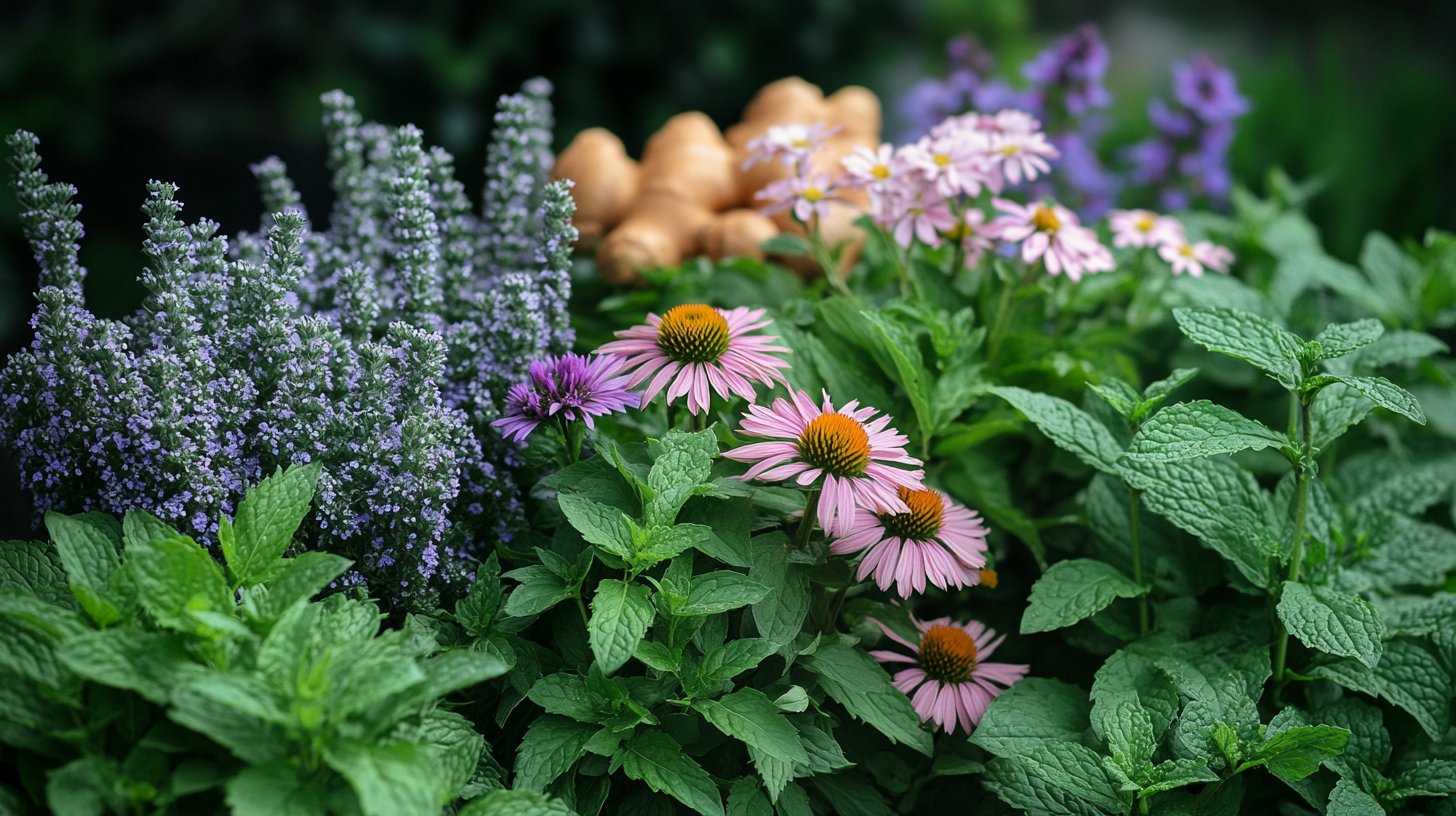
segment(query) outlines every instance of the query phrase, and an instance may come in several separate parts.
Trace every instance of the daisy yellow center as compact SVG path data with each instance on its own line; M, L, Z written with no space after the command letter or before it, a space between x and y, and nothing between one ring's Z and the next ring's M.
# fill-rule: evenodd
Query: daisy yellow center
M902 487L898 491L900 499L909 507L909 512L880 515L883 525L894 536L914 540L930 540L940 531L944 504L940 495L931 490L912 490Z
M955 626L940 625L931 627L921 635L919 662L922 669L932 678L945 682L961 682L969 679L976 664L977 650L974 640L965 630Z
M946 154L934 154L933 161L937 167L946 167L950 165L951 161L951 157Z
M1020 151L1020 146L1015 144L1007 144L1000 147L997 151L1003 155L1010 156L1018 154Z
M806 427L799 437L797 445L801 456L805 461L834 475L844 477L855 477L863 475L869 462L871 452L867 432L857 420L839 413L825 413L815 418Z
M871 174L875 179L882 180L888 178L891 174L889 167L883 164L876 164L871 169Z
M1182 257L1192 258L1195 254L1192 246L1186 244L1179 247L1178 252Z
M713 362L718 360L729 347L729 329L727 321L715 308L700 304L687 304L674 307L666 312L658 326L657 345L670 357L679 362Z
M815 186L806 186L803 191L802 196L806 201L813 202L819 202L824 196L823 190Z
M791 144L796 148L807 148L812 147L813 143L809 138L801 137L793 140Z
M1061 225L1060 221L1052 209L1044 205L1040 205L1033 213L1031 220L1034 227L1040 231L1055 234Z
M1143 232L1150 232L1153 228L1155 223L1153 219L1149 216L1144 215L1138 218L1135 223L1136 229Z

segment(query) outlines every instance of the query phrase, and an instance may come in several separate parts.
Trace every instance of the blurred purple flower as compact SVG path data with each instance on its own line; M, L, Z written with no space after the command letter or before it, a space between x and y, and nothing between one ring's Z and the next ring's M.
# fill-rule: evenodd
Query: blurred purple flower
M1081 26L1071 34L1057 41L1023 66L1022 73L1029 81L1045 90L1059 95L1068 113L1076 118L1092 109L1106 107L1112 99L1103 82L1109 61L1109 53L1095 25L1088 23Z
M1247 100L1239 94L1235 77L1232 72L1205 54L1197 54L1186 62L1176 65L1174 69L1174 96L1177 101L1205 122L1226 122L1245 114L1250 109Z

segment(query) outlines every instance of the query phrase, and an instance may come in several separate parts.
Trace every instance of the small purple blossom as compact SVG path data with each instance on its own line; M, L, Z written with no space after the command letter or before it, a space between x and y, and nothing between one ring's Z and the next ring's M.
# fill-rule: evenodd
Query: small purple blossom
M594 417L622 411L637 404L641 399L627 388L628 377L619 374L623 363L611 354L586 357L568 353L532 362L528 368L529 381L512 385L506 397L505 416L491 423L506 437L518 443L522 442L544 422L555 420L570 422L581 421L589 428L594 428Z
M1111 102L1111 95L1102 83L1109 63L1109 53L1096 27L1088 23L1054 43L1022 67L1022 74L1044 94L1058 97L1068 113L1073 117L1080 117L1095 108L1106 108Z

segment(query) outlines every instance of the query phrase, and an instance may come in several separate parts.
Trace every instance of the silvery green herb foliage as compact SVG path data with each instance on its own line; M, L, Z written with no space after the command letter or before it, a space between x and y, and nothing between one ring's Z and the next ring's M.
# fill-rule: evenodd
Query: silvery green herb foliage
M335 594L319 602L309 598L350 569L347 558L317 551L285 558L314 496L321 469L309 464L276 473L246 493L234 518L220 517L221 565L198 543L144 510L128 511L121 521L99 512L45 515L51 542L0 542L0 689L5 712L0 738L15 751L27 794L57 814L231 812L235 814L438 814L444 805L501 787L502 770L492 762L483 738L467 718L441 704L444 696L506 673L510 664L481 650L443 648L424 620L409 617L401 629L381 630L382 611L376 604Z
M523 524L515 476L519 455L488 426L506 389L533 356L570 347L572 336L566 311L572 205L564 185L544 183L550 160L549 84L539 81L502 100L486 170L485 200L479 213L466 198L447 152L424 148L419 130L363 123L350 98L339 92L324 95L325 121L336 199L327 223L310 219L281 162L272 158L256 166L268 212L263 232L227 239L212 221L184 222L173 184L148 184L142 282L150 292L142 310L125 321L100 320L86 309L78 250L82 233L72 187L49 181L41 169L34 136L21 132L10 138L23 223L41 267L34 340L0 371L0 435L20 459L23 483L39 512L146 509L211 546L220 535L214 519L234 509L244 487L276 467L316 461L325 465L307 547L345 554L357 562L342 584L367 583L375 598L420 607L473 572L479 541L511 537Z

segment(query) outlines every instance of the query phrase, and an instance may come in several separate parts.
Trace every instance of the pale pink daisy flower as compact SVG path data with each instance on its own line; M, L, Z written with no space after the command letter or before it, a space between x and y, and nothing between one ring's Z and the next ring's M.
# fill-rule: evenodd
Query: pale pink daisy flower
M753 381L769 386L788 383L780 370L789 364L772 353L788 353L790 349L774 344L778 338L757 332L769 323L763 310L742 307L726 310L700 304L686 304L673 307L662 316L648 314L647 323L614 333L619 339L603 344L595 353L616 355L622 359L622 373L630 372L626 387L633 388L648 381L640 402L644 406L665 389L669 404L685 396L691 414L707 413L712 392L727 400L735 394L751 402L756 398Z
M993 117L983 117L983 120L988 120L988 128L1002 134L1029 134L1041 130L1041 123L1032 115L1022 110L1009 108L998 111Z
M916 172L934 187L937 193L944 198L962 193L973 196L980 194L986 180L986 139L984 135L970 131L959 130L937 138L924 138L902 150L906 167Z
M1206 267L1227 275L1235 256L1230 250L1207 241L1191 243L1185 239L1174 243L1167 243L1158 247L1159 256L1171 265L1173 274L1186 273L1194 277L1200 277Z
M1010 184L1019 184L1024 180L1028 182L1050 171L1049 159L1057 159L1061 155L1039 130L1025 131L1002 131L992 136L990 147L992 165Z
M893 229L893 237L902 247L909 248L916 239L927 246L938 247L942 242L941 233L952 230L956 225L956 218L951 209L948 200L938 196L933 190L921 189L914 199L905 201Z
M795 217L808 224L815 216L822 217L828 214L830 202L835 198L836 192L828 175L819 174L811 176L797 176L772 182L756 194L755 198L767 201L768 205L761 210L765 214L773 214L792 208Z
M745 445L724 453L725 458L752 464L741 478L768 481L794 480L800 486L820 485L816 518L828 536L845 536L854 529L858 507L875 512L905 513L911 510L897 493L900 488L922 489L922 462L906 453L907 438L888 426L891 418L887 415L872 419L877 411L853 400L836 410L826 392L818 405L803 391L792 391L789 399L777 398L771 406L750 405L740 427L745 435L773 440Z
M873 151L866 147L857 147L840 161L844 171L842 184L849 187L876 190L882 188L893 180L900 171L901 162L896 155L895 146L885 143Z
M1109 224L1113 233L1113 245L1118 248L1127 247L1157 247L1167 244L1184 242L1184 231L1182 225L1174 219L1148 210L1134 209L1136 210L1114 210L1109 213Z
M976 266L987 250L991 249L993 244L992 238L986 233L985 216L984 212L971 206L965 210L958 221L944 234L947 239L960 242L963 251L965 266L970 267Z
M888 637L911 651L911 655L889 650L870 651L872 657L884 664L911 664L893 674L893 685L910 697L913 706L922 719L932 722L947 733L954 733L957 727L967 734L978 724L990 702L1004 690L1024 678L1029 670L1028 664L984 663L1004 639L980 622L954 623L947 617L928 621L914 621L919 633L918 643L908 641L878 621L874 621Z
M746 146L750 155L743 165L744 170L758 162L778 160L788 167L796 167L807 157L820 149L839 128L832 128L822 123L816 123L808 125L796 124L772 125L762 135L749 141Z
M909 508L909 513L873 513L862 508L856 511L855 531L832 542L829 551L837 556L866 552L856 571L856 580L863 580L872 575L876 586L883 591L893 584L901 598L924 592L928 583L942 589L972 586L980 583L980 569L986 565L986 529L978 515L932 489L912 490L901 488L897 494Z
M1099 242L1095 233L1081 226L1075 214L1060 205L1036 203L1024 205L998 198L992 203L1002 214L986 227L987 232L1002 241L1021 244L1021 259L1028 264L1040 260L1051 275L1066 274L1072 281L1078 281L1085 274L1112 270L1115 266L1110 252Z

